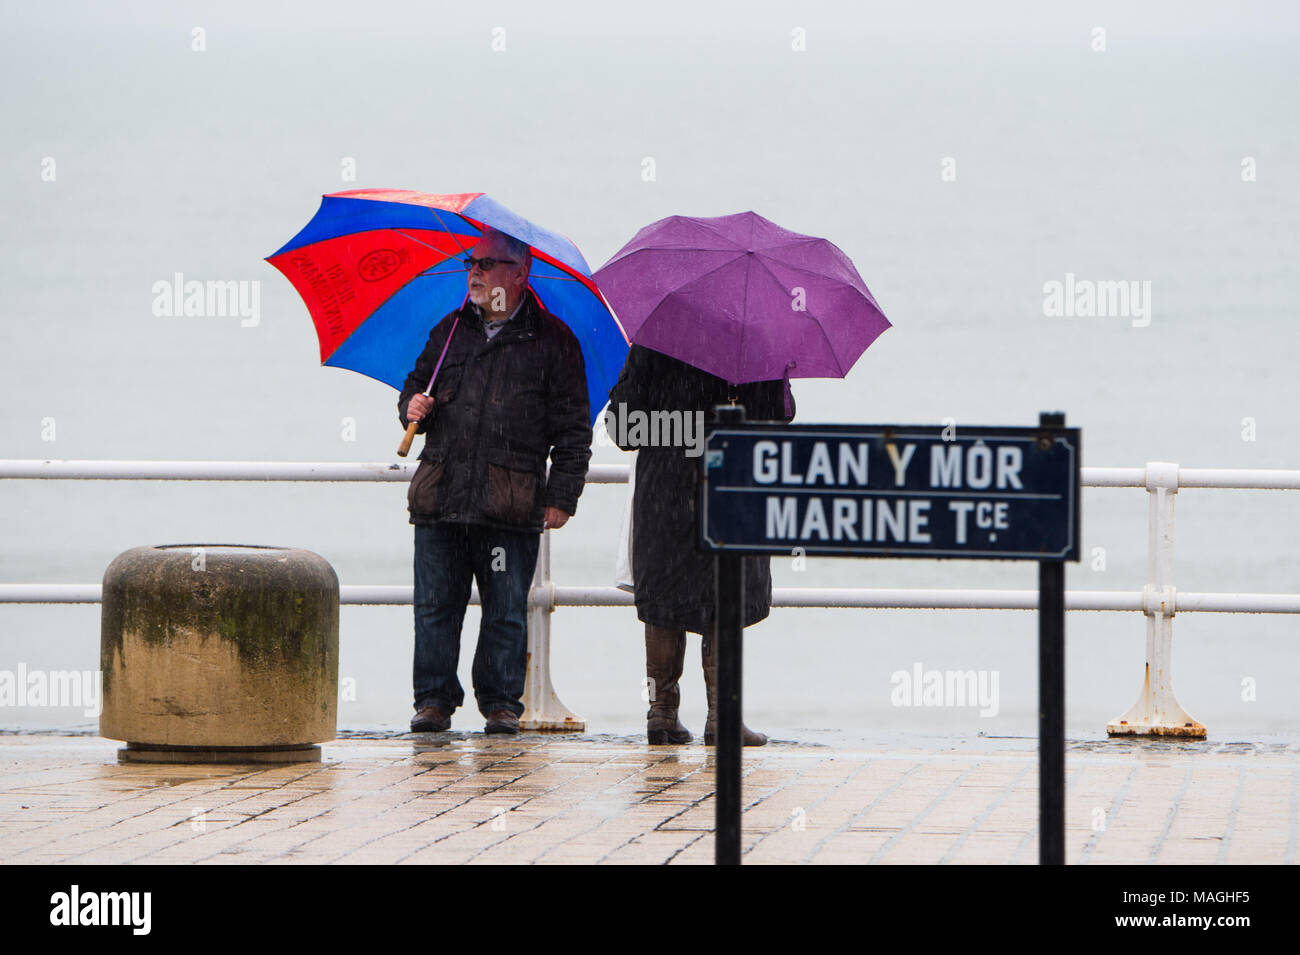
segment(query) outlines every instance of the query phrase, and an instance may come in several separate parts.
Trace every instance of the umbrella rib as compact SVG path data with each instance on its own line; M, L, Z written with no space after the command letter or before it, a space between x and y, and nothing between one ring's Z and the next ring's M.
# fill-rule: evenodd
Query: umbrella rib
M624 255L621 250L608 260L597 272L603 271L616 263L629 262L632 257L642 253L664 252L669 253L694 253L701 252L736 253L736 248L702 249L698 247L686 248L679 246L648 246L635 249Z
M775 257L784 268L804 272L808 274L824 278L828 277L828 272L815 269L804 266ZM852 274L862 285L865 290L866 286L865 282L850 261L849 264L852 268ZM837 278L836 280L849 287L853 288L861 294L861 290L857 289L852 282L847 279L841 278ZM760 254L766 254L766 249Z
M397 288L380 302L370 313L367 319L372 316L404 289L416 278L423 277L426 275L437 274L456 274L456 271L445 273L433 273L426 271L417 274ZM401 230L395 229L391 230L396 234L425 247L444 255L442 262L448 261L452 256L444 254L443 250L439 249L401 231ZM322 360L322 364L328 363L328 358L333 356L334 352L331 352L331 355ZM448 229L448 233L454 237L454 233L452 233ZM436 216L437 215L436 210L432 210ZM440 226L442 224L441 219L439 219ZM459 245L459 240L457 240L457 244ZM337 352L337 346L335 350ZM341 347L342 342L340 342Z
M395 233L414 242L439 253L444 253L444 262L453 258L454 254L445 254L443 250L429 244L398 230L394 230ZM530 275L530 279L540 279L550 281L566 281L581 282L576 277L566 276ZM427 276L457 274L464 270L454 270L447 272L435 272L427 270L420 273L415 277L423 277ZM446 233L454 238L456 234L449 231ZM471 251L462 246L461 251L466 252ZM456 244L460 245L458 239Z
M641 252L651 251L664 252L687 252L710 251L736 251L737 247L734 243L726 248L711 249L700 246L684 247L680 245L644 245L631 250L627 253L629 256Z
M437 209L430 206L429 208L442 229L455 240L462 252L468 252L470 249L461 243L457 233L451 230L442 219ZM460 217L464 221L468 221L464 217Z
M753 261L755 257L754 246L754 236L756 225L755 221L756 217L752 215L749 221L750 227L750 235L747 243L748 253L746 257L746 271L742 309L742 316L747 315L747 308L748 294ZM742 368L744 364L746 323L742 323L740 352Z
M448 254L443 250L420 240L399 230L394 229L395 234L399 235L443 255L444 262L453 257L453 254ZM447 233L455 238L454 234L449 231ZM462 247L461 251L467 251ZM460 244L457 239L457 244Z
M641 324L640 328L644 328L654 314L663 304L668 297L680 291L686 286L677 286L667 291L652 308L647 311L645 320ZM734 258L692 279L690 284L700 281L715 272L735 262Z
M838 377L843 378L847 373L843 368L839 355L825 328L819 319L810 314L809 316L814 322L826 343L831 355L834 359L839 373ZM784 284L765 263L760 263L773 279L779 287L784 288Z
M765 246L763 251L767 251L784 248L793 245L810 242L826 242L827 240L821 237L798 234L794 234L792 238L769 245Z
M740 367L744 367L745 347L745 335L748 323L743 320L743 316L747 316L747 306L750 272L752 268L753 254L746 255L746 272L741 314L742 316L739 353L740 359Z
M865 283L854 267L854 274L858 281L862 283L862 288L860 289L850 281L843 279L835 279L844 286L851 289L859 295L870 302L882 313ZM783 260L778 260L783 268L803 272L809 275L824 279L828 277L828 273Z
M731 243L733 249L739 248L739 244L737 243L720 230L702 219L693 219L692 222L710 230L722 238L723 240ZM751 220L751 240L753 232L753 224Z
M569 276L553 276L532 274L529 281L561 281L580 282L579 279ZM417 274L415 277L424 277L446 275L461 275L466 274L464 268L447 271L437 271L427 270Z

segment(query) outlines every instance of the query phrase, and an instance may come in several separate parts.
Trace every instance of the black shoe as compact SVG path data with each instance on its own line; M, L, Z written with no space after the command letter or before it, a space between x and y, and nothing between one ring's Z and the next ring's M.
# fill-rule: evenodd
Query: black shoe
M440 732L448 730L451 723L451 713L440 706L434 705L419 710L411 720L410 729L412 733Z
M488 734L497 734L516 735L519 731L519 717L511 711L502 709L492 711L487 715L484 732Z

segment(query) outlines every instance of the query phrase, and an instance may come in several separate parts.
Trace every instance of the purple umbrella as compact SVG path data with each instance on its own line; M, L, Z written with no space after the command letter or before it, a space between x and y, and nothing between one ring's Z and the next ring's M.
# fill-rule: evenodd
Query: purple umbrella
M793 377L844 377L866 348L890 325L849 258L828 240L789 231L752 212L710 218L668 217L644 227L592 276L633 342L678 359L735 384Z

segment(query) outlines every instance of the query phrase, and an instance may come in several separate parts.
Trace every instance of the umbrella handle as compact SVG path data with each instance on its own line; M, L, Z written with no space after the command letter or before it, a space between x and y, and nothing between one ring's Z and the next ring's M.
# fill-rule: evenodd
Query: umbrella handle
M406 457L408 453L420 422L417 420L409 423L402 441L397 451L398 456L402 457Z
M459 322L460 315L458 311L444 344L430 381L429 388L423 393L427 396L432 394L433 386ZM406 457L421 419L409 423L403 440L397 451L398 456Z

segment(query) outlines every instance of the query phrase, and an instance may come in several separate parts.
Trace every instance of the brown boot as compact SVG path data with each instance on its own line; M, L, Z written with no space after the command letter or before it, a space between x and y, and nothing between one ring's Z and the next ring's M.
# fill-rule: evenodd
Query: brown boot
M704 733L704 745L713 747L716 743L717 660L716 655L716 628L713 633L704 636L701 649L708 708ZM742 746L763 746L769 741L765 734L751 730L742 723Z
M646 668L651 705L647 713L647 740L651 745L684 744L692 741L692 734L678 719L680 696L679 681L683 671L686 640L685 631L645 624Z

